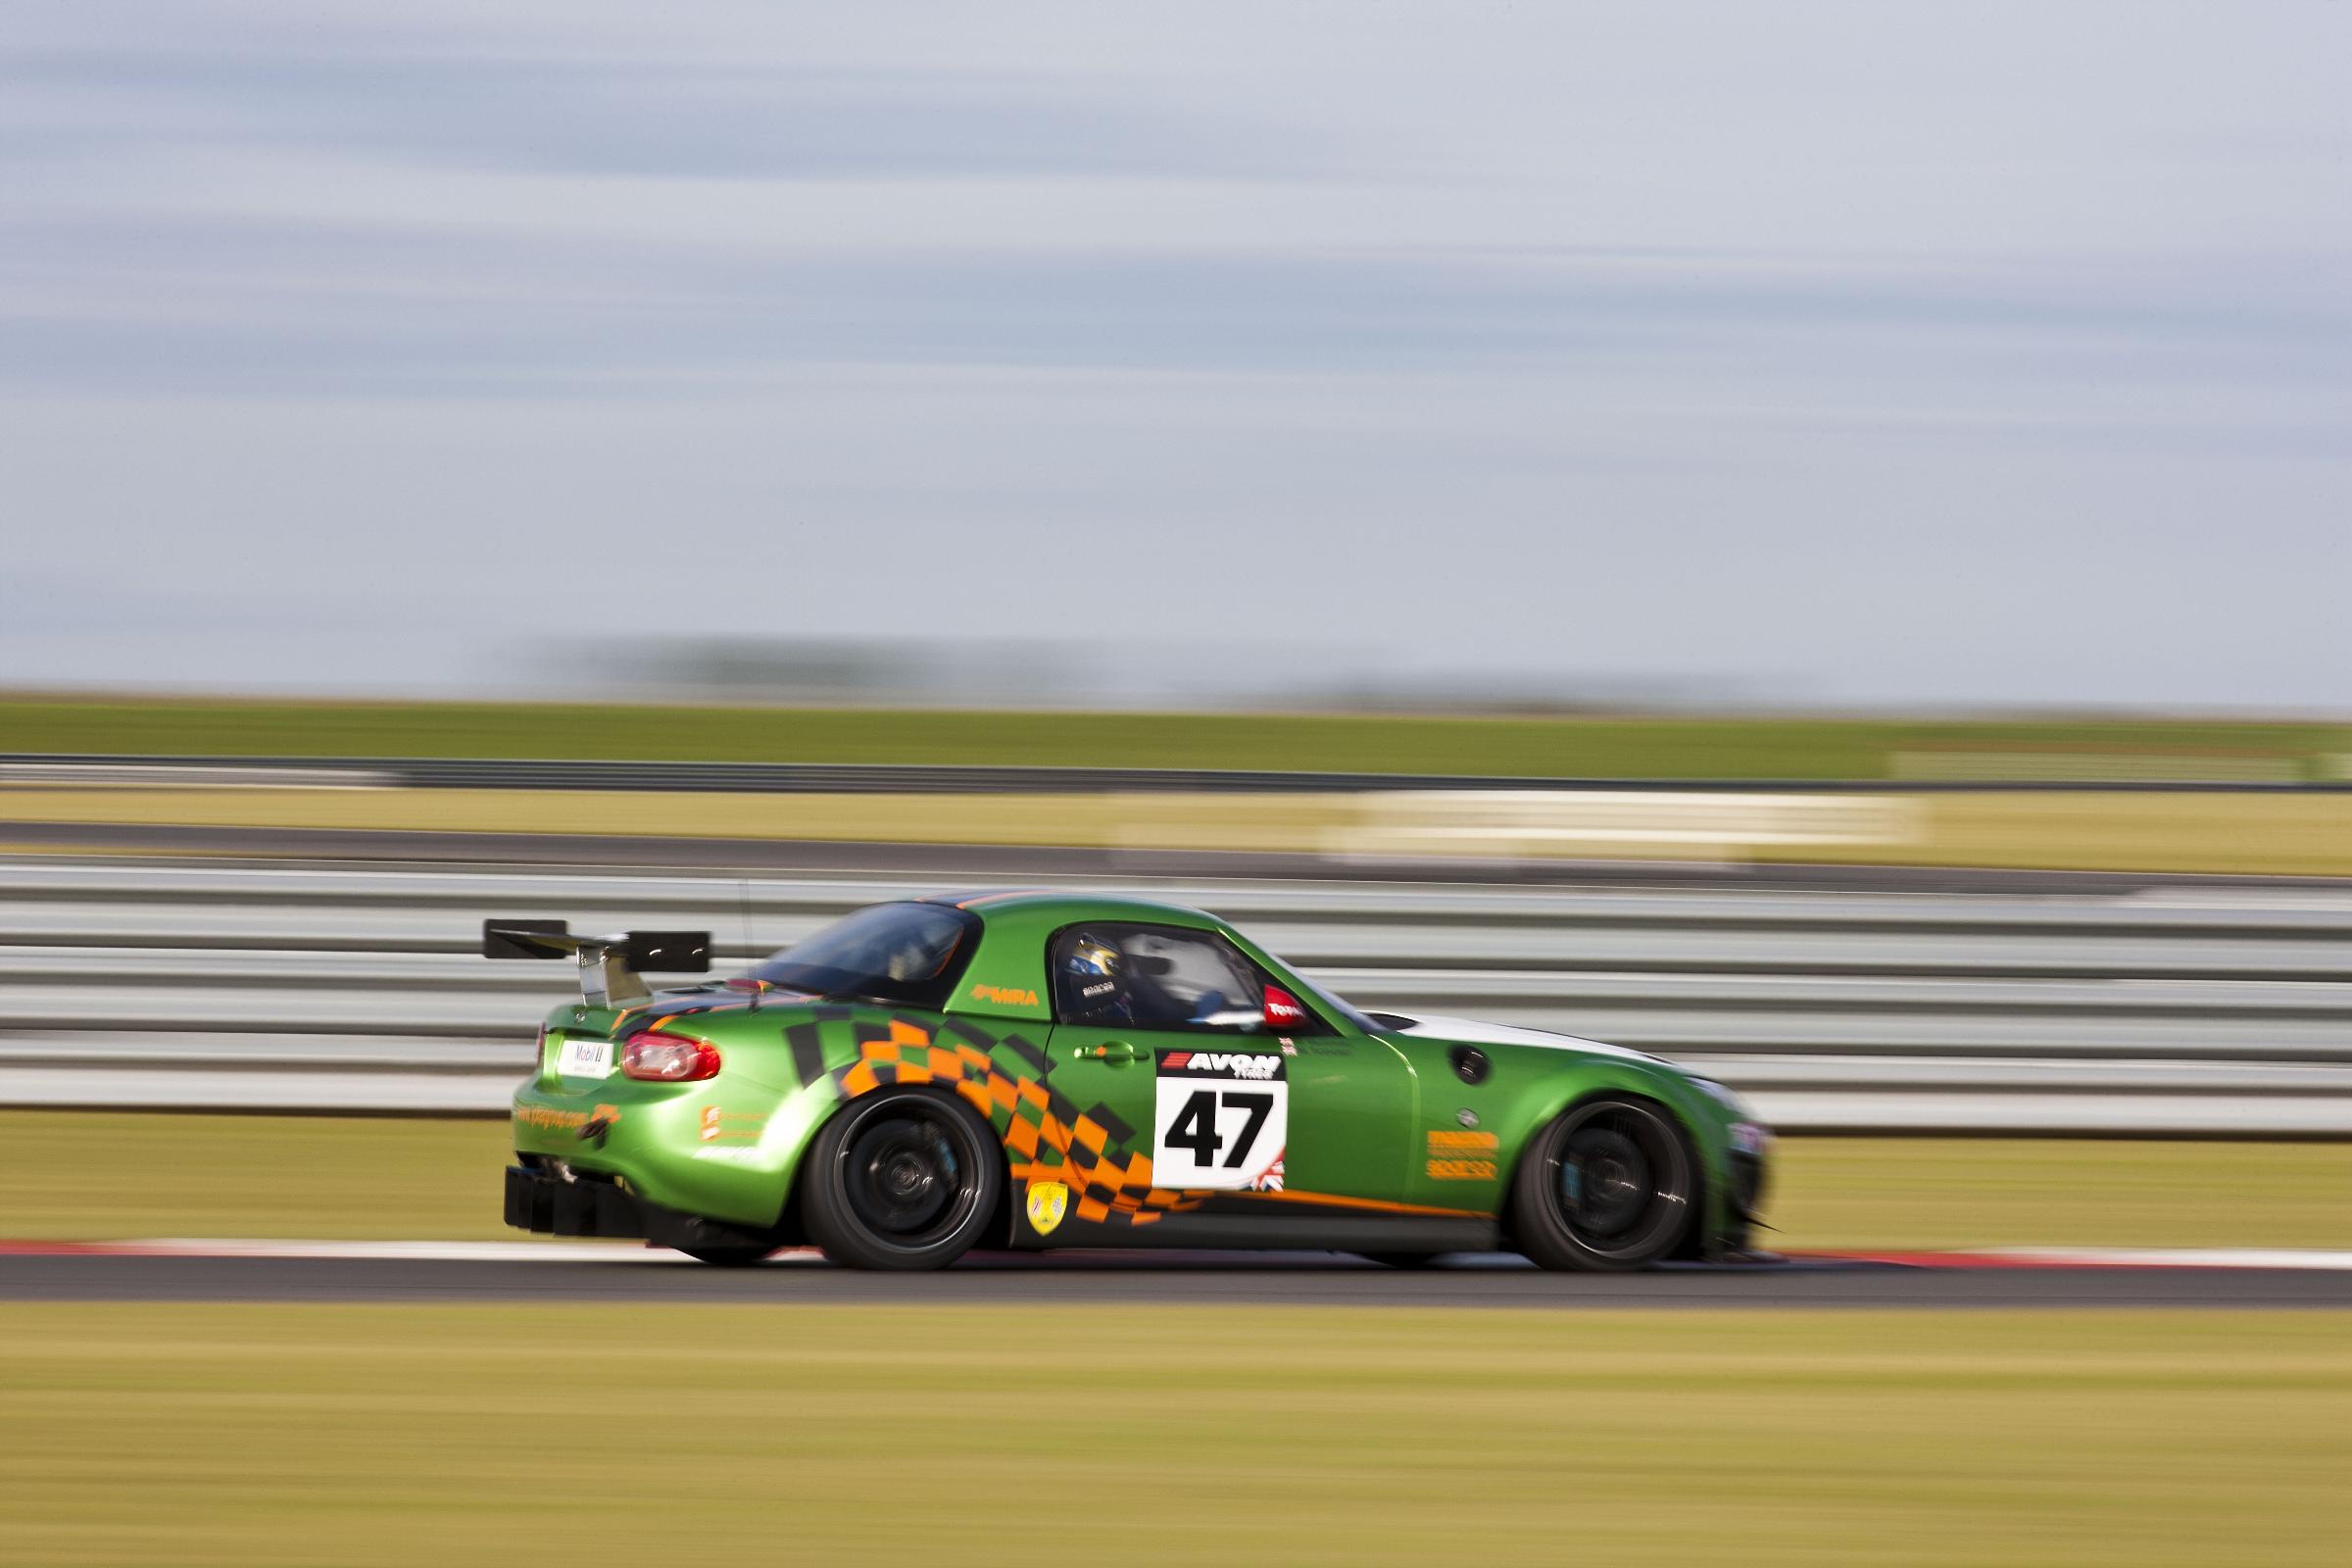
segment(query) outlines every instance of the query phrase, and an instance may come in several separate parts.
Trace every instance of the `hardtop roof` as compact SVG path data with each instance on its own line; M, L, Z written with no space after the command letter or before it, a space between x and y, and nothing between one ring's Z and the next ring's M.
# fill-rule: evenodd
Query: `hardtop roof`
M1119 918L1196 926L1223 927L1228 923L1202 910L1176 904L1112 893L1028 888L1003 888L956 891L926 896L916 902L949 905L980 916L985 921L995 914L1054 912L1072 920Z

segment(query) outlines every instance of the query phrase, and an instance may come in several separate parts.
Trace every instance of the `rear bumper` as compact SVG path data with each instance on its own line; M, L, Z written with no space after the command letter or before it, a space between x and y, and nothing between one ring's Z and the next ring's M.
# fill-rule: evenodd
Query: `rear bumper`
M628 1192L610 1180L566 1179L548 1169L512 1165L505 1170L505 1221L510 1227L544 1235L612 1239L642 1239L658 1246L686 1250L774 1246L787 1239L664 1207Z
M808 1096L786 1107L763 1084L731 1070L715 1079L674 1084L644 1083L617 1077L581 1087L527 1081L515 1091L512 1128L514 1164L544 1175L576 1175L583 1181L619 1182L635 1200L758 1230L778 1223L790 1189L793 1162L805 1135L797 1123L820 1109Z
M510 1165L505 1172L505 1224L541 1235L642 1239L650 1236L641 1201L609 1181L565 1181L551 1173Z

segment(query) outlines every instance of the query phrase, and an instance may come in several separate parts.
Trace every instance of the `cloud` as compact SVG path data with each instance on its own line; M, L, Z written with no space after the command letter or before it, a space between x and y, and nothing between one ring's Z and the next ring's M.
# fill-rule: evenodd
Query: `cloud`
M2261 4L2222 13L1985 6L1959 18L1805 4L1685 13L1338 6L776 8L418 4L36 9L0 50L0 514L19 520L11 571L104 577L121 604L171 603L170 635L98 637L32 617L8 634L7 668L258 680L297 646L306 681L464 682L504 604L597 591L606 560L776 561L790 580L872 581L967 612L972 560L1014 586L993 609L1166 646L1294 624L1307 583L1334 639L1399 662L1664 672L1765 669L1832 696L2352 701L2334 630L2352 496L2352 206L2342 202L2341 16ZM397 589L425 639L254 615L252 582L276 602ZM761 574L717 570L697 591L702 612L755 630L779 614ZM796 597L791 630L855 630L854 594Z
M1410 373L1485 368L1744 384L1823 377L1944 385L1908 416L1970 404L2006 379L2192 386L2261 374L2283 388L2340 391L2352 315L2327 275L2280 258L2196 268L2140 262L1942 265L1756 257L1462 252L1163 254L922 250L767 254L739 248L610 243L584 248L549 235L179 216L0 221L0 388L425 396L491 389L558 397L624 387L688 397L808 364L1115 369L1131 372Z
M885 179L990 176L1297 177L1315 169L1314 151L1279 126L1192 113L1142 94L1039 77L971 73L826 72L748 65L568 58L485 58L359 50L333 53L84 48L0 54L0 122L40 134L47 155L134 156L160 148L294 144L419 166L524 173L713 178Z

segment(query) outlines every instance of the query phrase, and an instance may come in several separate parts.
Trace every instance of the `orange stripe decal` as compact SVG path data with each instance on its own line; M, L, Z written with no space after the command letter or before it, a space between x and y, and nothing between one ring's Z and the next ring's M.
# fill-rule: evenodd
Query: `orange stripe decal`
M960 909L968 909L975 906L1000 900L1034 896L1041 890L1024 889L1002 891L978 896L959 903L955 906Z
M1287 1189L1261 1192L1240 1192L1230 1195L1275 1201L1295 1202L1392 1213L1439 1217L1490 1218L1486 1211L1414 1204L1387 1200L1321 1194Z

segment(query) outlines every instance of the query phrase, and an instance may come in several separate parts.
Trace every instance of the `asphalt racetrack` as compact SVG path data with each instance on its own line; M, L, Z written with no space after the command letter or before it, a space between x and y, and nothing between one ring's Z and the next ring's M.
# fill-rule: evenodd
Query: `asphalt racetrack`
M383 1243L371 1248L151 1243L117 1246L15 1243L0 1250L0 1300L375 1301L466 1300L950 1304L1113 1303L1250 1303L1558 1308L1699 1307L1724 1308L2352 1307L2352 1268L2084 1264L1992 1257L1801 1257L1767 1263L1679 1266L1640 1275L1547 1275L1511 1256L1463 1255L1425 1269L1397 1270L1340 1254L1083 1253L980 1255L940 1274L889 1275L834 1268L808 1253L784 1253L756 1268L713 1268L658 1250L481 1245L470 1250Z

